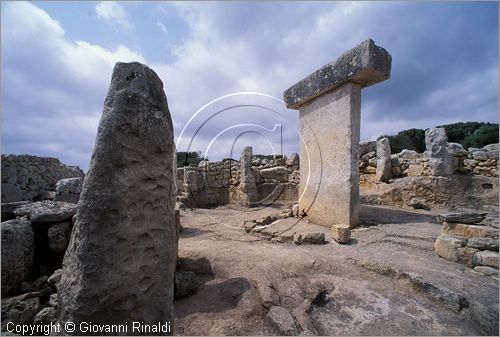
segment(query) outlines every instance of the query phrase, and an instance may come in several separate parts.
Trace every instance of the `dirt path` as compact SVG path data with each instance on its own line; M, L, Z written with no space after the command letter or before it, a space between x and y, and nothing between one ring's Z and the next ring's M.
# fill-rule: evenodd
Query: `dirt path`
M425 211L418 213L372 206L363 206L360 217L366 226L353 231L350 244L340 245L331 239L327 228L301 223L295 225L290 231L324 231L329 243L322 245L295 245L291 243L272 243L264 237L246 233L243 229L243 221L282 213L279 208L252 210L227 207L220 209L196 209L181 212L181 222L184 228L179 240L179 255L182 269L195 271L198 275L200 285L197 294L175 301L175 335L272 335L285 333L266 321L265 317L271 305L283 307L292 313L298 333L328 335L471 335L498 333L498 280L477 274L462 265L444 260L434 254L433 244L441 229L433 214Z

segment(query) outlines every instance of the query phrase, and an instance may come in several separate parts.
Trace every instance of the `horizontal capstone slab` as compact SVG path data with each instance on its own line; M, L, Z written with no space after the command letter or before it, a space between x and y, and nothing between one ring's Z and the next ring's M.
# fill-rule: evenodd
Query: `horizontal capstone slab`
M358 84L363 88L388 79L390 77L392 56L383 48L375 45L374 40L368 39L357 46L341 55L337 60L326 65L297 83L285 91L283 95L287 108L297 109L304 104L319 96L336 88L348 82L353 82Z

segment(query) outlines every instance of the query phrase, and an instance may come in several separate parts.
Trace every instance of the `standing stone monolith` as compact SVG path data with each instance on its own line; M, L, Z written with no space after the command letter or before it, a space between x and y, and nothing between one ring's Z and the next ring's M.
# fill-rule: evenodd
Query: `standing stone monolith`
M248 207L252 205L257 199L257 191L255 179L252 168L252 155L253 149L249 146L244 148L240 157L240 172L241 176L240 191L241 192L240 199L240 204Z
M453 174L453 158L447 150L447 136L444 128L432 128L425 131L426 154L429 159L429 165L431 176L447 176Z
M361 89L390 78L391 58L389 53L369 39L343 54L340 58L316 71L284 92L284 100L288 108L299 109L300 139L300 178L299 205L301 214L307 214L314 223L330 227L335 224L347 224L352 227L357 225L359 221L359 151L360 127Z
M66 333L81 335L90 333L79 330L80 322L91 322L95 325L128 325L128 332L113 333L138 335L171 334L173 330L174 275L176 262L175 187L173 167L175 153L172 122L161 80L154 71L145 65L135 63L117 63L114 68L110 86L105 103L88 172L85 177L75 223L70 242L63 261L63 274L57 290L60 309L59 322L74 322L76 331ZM133 330L133 322L159 326L159 331L142 332Z
M392 174L391 155L391 151L390 142L388 138L383 138L377 141L376 149L377 157L377 166L376 170L375 181L381 182L385 182L390 179Z

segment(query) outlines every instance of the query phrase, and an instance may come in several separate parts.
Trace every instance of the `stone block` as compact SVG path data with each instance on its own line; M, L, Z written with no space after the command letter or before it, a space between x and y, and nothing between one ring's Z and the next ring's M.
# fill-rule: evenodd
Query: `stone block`
M276 180L280 182L287 182L288 180L288 171L285 167L281 167L277 166L279 167L274 167L266 169L260 170L260 175L262 179L267 179Z
M499 249L499 241L495 239L487 238L480 238L472 237L468 239L467 246L473 248L475 248L481 250L485 250L498 251Z
M499 254L500 253L486 250L484 251L479 251L474 254L473 261L474 265L486 266L493 267L497 269L499 268Z
M457 249L461 247L465 246L467 240L465 237L455 236L445 234L441 234L437 239L435 243L435 251L437 255L447 260L457 262L459 259L459 257Z
M348 82L358 84L361 88L369 86L390 78L392 56L383 48L375 45L374 40L368 39L340 56L337 60L328 64L297 83L284 92L284 100L288 108L296 109L317 97L318 97L339 87Z
M451 223L444 222L442 228L443 233L446 234L462 236L467 238L478 237L490 238L494 239L498 239L498 230L485 226L481 226L465 224Z
M345 224L336 224L338 225L333 225L331 228L331 235L334 240L339 243L348 243L350 240L350 236L351 232L350 230L350 226Z
M470 224L474 224L479 223L483 221L485 217L485 213L469 212L455 212L453 213L445 213L437 215L437 220L441 222L455 223Z
M498 276L499 274L499 270L496 268L491 267L487 266L476 266L475 268L474 266L474 270L480 273L490 276Z

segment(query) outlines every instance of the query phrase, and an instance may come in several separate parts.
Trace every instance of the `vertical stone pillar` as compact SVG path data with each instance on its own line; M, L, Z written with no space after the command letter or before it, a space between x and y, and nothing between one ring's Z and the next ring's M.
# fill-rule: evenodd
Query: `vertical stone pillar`
M431 176L446 176L454 174L453 163L453 159L447 148L447 136L444 128L432 128L425 131L426 154L429 159L429 165Z
M177 239L174 209L176 189L175 185L174 162L175 151L172 122L161 80L152 69L138 63L117 63L114 68L110 86L97 132L96 140L88 172L85 177L77 214L77 218L63 263L63 273L58 288L58 297L61 313L58 321L74 323L75 330L66 333L78 335L106 333L79 330L81 321L98 325L127 325L127 330L113 333L134 335L169 334L173 333L173 300ZM155 332L133 331L133 322L159 326L163 330Z
M361 89L390 78L391 56L382 48L377 46L369 39L345 53L338 59L320 69L294 85L284 92L284 99L288 108L299 109L300 137L300 156L301 160L300 173L299 211L308 215L312 222L322 225L345 224L353 227L359 223L359 175L358 171L360 126Z
M248 207L252 206L253 202L257 201L257 191L255 179L252 169L252 147L248 146L244 148L244 149L240 157L240 173L241 177L240 188L241 193L240 200L240 204Z
M390 142L388 138L383 138L377 141L376 149L377 153L377 166L376 171L375 180L379 182L386 182L391 178L392 174L391 155L391 151Z

